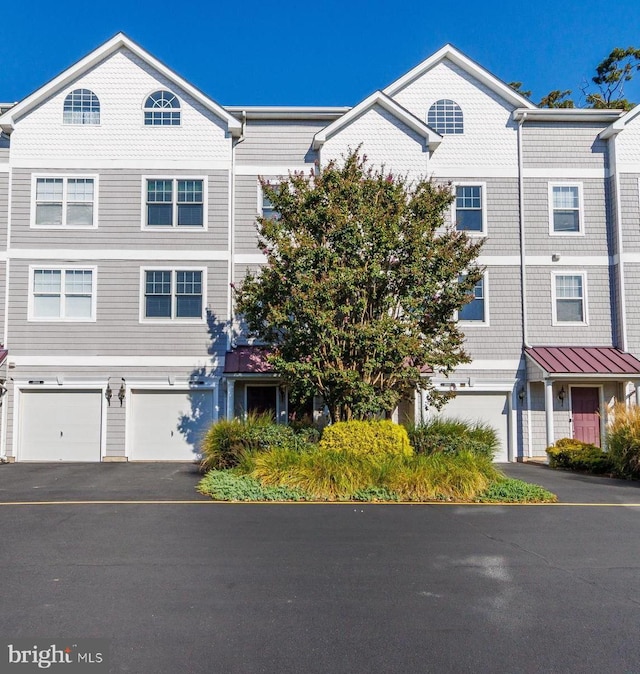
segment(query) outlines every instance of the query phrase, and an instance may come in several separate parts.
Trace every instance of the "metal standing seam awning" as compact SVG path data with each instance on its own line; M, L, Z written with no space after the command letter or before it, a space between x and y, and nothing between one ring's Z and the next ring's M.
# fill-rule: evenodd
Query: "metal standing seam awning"
M578 347L564 346L562 347L525 347L525 355L530 362L539 368L541 375L537 380L545 383L545 413L547 446L554 443L553 382L560 380L585 380L632 381L636 386L636 402L640 405L640 360L631 354L614 347Z

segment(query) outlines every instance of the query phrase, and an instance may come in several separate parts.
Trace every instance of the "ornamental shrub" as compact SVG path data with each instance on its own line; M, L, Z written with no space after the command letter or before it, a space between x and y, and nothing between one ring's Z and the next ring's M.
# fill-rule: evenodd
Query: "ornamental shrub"
M627 477L640 478L640 408L636 406L628 407L623 403L617 403L609 415L607 442L609 456L617 472Z
M402 426L387 420L379 420L369 421L354 420L332 424L325 428L319 443L319 450L326 452L344 452L374 458L398 456L412 457L413 452L406 429Z
M564 438L557 441L554 445L547 448L546 452L549 458L549 464L551 468L556 468L583 471L596 474L608 473L612 471L614 467L609 454L597 446L570 438Z
M471 422L466 420L446 417L435 417L420 424L410 427L408 431L411 445L417 453L428 455L436 453L451 454L457 454L461 452L472 452L492 459L499 446L499 440L497 431L489 425L481 422Z

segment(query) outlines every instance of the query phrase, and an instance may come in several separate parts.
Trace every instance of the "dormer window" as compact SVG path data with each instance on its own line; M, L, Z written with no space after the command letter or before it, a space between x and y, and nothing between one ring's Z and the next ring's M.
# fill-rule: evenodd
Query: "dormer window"
M180 110L180 103L178 99L175 95L168 91L161 90L153 93L146 100L144 108L144 124L154 126L175 126L180 125L181 121Z
M100 103L98 98L93 91L86 89L76 89L68 94L65 99L63 109L63 123L77 125L100 125Z
M430 107L427 117L427 125L440 134L461 134L464 132L463 115L461 108L455 101L448 99L442 99L437 101Z

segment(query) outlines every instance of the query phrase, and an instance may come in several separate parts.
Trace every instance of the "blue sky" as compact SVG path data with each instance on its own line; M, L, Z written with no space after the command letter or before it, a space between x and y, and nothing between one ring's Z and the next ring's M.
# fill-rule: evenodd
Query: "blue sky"
M52 2L36 1L13 4L0 21L0 102L19 100L120 30L220 103L230 105L353 105L375 90L384 87L449 41L505 81L522 80L536 102L551 89L572 88L579 97L579 84L594 75L595 67L615 46L640 46L640 13L637 0L619 0L605 3L594 0L576 0L505 3L495 1L442 3L366 0L315 2L284 0L277 2L198 0L183 3L158 0L149 3L115 0L106 3ZM627 89L628 98L640 103L640 73Z

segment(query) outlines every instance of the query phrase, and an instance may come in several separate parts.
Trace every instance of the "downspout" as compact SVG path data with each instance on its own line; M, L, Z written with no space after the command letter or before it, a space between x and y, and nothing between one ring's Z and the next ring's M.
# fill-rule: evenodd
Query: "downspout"
M529 347L528 334L527 302L527 289L525 235L524 187L523 166L523 124L526 119L527 113L523 111L521 119L518 122L518 168L519 190L519 208L520 232L521 283L523 343L524 347Z
M611 137L610 144L610 171L612 165L614 168L614 188L615 210L616 242L616 251L618 258L619 312L620 316L620 346L622 350L626 352L628 348L626 306L625 278L624 273L623 250L622 218L621 205L621 192L619 174L617 167L617 156L616 143L617 133Z
M3 347L8 350L9 324L10 277L10 269L11 263L10 256L11 240L13 189L13 170L10 159L8 182L7 221L6 244L4 316ZM7 462L7 434L9 394L6 390L3 393L1 402L0 417L2 419L0 433L0 462ZM9 384L9 358L7 354L4 364L5 378L5 388ZM11 394L14 404L15 404L15 387ZM12 441L15 446L15 438ZM15 449L13 455L15 458Z

